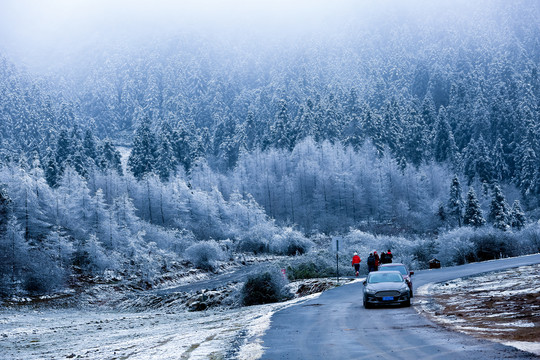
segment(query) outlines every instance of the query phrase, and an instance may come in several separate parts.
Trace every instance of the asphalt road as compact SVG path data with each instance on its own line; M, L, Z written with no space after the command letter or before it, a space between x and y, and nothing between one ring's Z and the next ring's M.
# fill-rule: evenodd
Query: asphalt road
M413 307L364 309L362 302L363 284L355 283L324 292L319 298L280 311L273 315L271 325L263 338L263 345L266 349L262 359L399 359L521 359L538 358L533 355L510 347L447 330L433 323L415 311L413 297ZM448 268L418 271L413 276L414 290L427 283L447 281L456 278L515 267L540 263L540 254L528 256L478 263Z

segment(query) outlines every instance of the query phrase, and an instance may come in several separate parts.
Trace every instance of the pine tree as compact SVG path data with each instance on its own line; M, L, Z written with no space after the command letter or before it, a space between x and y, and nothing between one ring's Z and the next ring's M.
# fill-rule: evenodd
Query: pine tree
M60 179L59 169L56 160L55 156L53 154L52 150L48 147L47 152L44 174L48 185L52 188L56 188Z
M441 107L439 113L434 141L434 158L436 162L442 163L446 162L450 163L454 163L456 159L457 152L457 148L454 139L450 126L447 120L447 115L445 109Z
M493 197L490 205L489 220L495 228L502 230L507 230L510 224L508 204L507 204L503 193L499 185L495 185L493 188Z
M171 139L171 144L173 148L173 153L179 164L183 166L185 171L189 172L193 164L193 162L197 156L202 156L210 149L211 141L211 137L207 128L204 128L202 132L205 135L199 144L191 132L188 124L183 121L181 121L173 131Z
M89 129L87 130L86 130L83 142L84 154L87 159L88 164L98 165L98 155L96 143L94 135L90 129Z
M413 107L406 121L403 139L404 141L404 151L408 160L417 168L421 165L422 161L426 160L427 149L428 139L427 140L421 121L421 117Z
M526 135L518 149L519 155L516 161L519 165L516 175L518 186L524 196L531 194L536 194L538 190L539 184L537 184L540 180L540 175L538 169L538 164L539 164L536 152L531 142L532 133L529 129L527 137Z
M68 159L72 153L72 147L71 140L68 134L67 130L63 129L60 132L57 143L56 150L56 163L58 167L60 175L62 174L66 165Z
M246 150L251 151L255 149L259 145L259 141L256 127L255 118L253 111L248 111L248 112L245 124L245 138L244 143Z
M491 159L493 171L493 176L495 181L500 182L508 176L509 172L508 165L506 164L502 141L500 137L498 137L492 152L491 155Z
M476 173L480 181L485 181L491 184L493 177L493 169L492 160L490 157L490 152L486 143L481 135L477 143L477 153L475 157L476 159Z
M271 127L271 146L281 149L291 149L294 143L294 140L290 138L291 134L290 133L291 120L288 111L287 102L282 99L279 103L279 109L274 122Z
M8 221L11 216L12 212L12 201L6 191L4 187L0 183L0 237L2 237L6 230Z
M512 207L511 216L511 224L512 228L519 230L521 230L525 225L526 221L526 217L521 207L519 200L515 200Z
M486 222L483 216L482 211L475 192L473 187L470 187L467 196L467 201L465 207L465 212L463 221L465 225L469 225L475 227L479 227L483 226Z
M464 174L467 178L469 186L473 181L477 174L477 159L478 147L475 139L471 139L469 143L463 151L463 170Z
M154 172L156 168L156 160L157 142L154 134L149 127L148 120L141 123L136 132L131 153L128 159L128 167L138 181L140 180L146 175Z
M452 181L450 189L450 194L448 202L448 214L456 219L460 228L461 226L462 215L463 209L463 204L462 191L460 183L456 174Z
M85 178L87 178L91 168L93 167L94 159L88 159L85 154L85 150L79 140L72 145L72 152L68 158L67 163L76 171Z
M363 133L370 139L377 150L379 156L383 155L385 146L384 145L382 130L382 126L380 116L371 111L372 110L367 109L364 115L363 122Z
M170 176L176 172L176 168L178 164L176 159L173 153L172 147L168 138L162 135L160 141L157 154L157 163L156 161L157 168L157 172L161 180L165 182L169 180Z
M99 167L103 170L110 169L116 171L119 175L123 174L121 159L121 155L119 151L115 147L110 138L106 138L99 147Z

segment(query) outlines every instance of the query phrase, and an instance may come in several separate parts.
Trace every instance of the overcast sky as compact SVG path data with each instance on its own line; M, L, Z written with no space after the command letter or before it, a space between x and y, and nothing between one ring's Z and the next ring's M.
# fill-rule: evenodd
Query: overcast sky
M0 4L0 26L2 46L26 46L30 47L55 46L69 40L98 35L113 38L130 34L169 32L176 31L223 32L290 32L295 33L319 31L329 31L346 18L352 0L332 1L308 0L190 0L186 1L158 0L1 0Z
M121 43L151 39L154 41L164 35L200 33L206 37L229 36L228 40L244 39L262 43L270 38L279 40L286 39L294 41L308 37L317 38L324 36L340 36L347 32L351 35L350 26L372 21L376 27L386 28L385 20L390 12L404 21L434 18L437 22L448 13L447 8L458 9L465 17L470 11L463 6L476 7L485 6L486 1L478 0L472 5L466 0L263 0L0 0L0 52L14 59L20 59L27 64L33 61L49 61L65 54L77 54L80 50L95 49L98 44Z

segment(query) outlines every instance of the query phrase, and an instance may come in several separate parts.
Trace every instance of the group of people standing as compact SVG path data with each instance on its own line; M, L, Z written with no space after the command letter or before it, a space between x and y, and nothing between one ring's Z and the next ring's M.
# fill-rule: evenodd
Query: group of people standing
M386 252L383 251L379 257L376 250L370 253L367 260L368 270L369 272L373 271L377 271L380 264L392 263L393 255L390 249ZM356 251L352 259L352 265L355 270L355 275L358 276L359 274L359 270L361 259Z

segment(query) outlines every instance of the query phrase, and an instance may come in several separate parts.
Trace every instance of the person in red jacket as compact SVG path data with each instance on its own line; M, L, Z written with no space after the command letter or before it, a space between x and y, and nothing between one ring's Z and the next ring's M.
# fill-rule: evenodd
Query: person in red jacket
M377 271L379 266L380 261L379 254L378 256L377 251L374 251L373 254L375 259L374 270L375 271Z
M355 269L356 275L357 278L359 275L359 270L361 259L358 255L356 251L352 259L352 265Z

